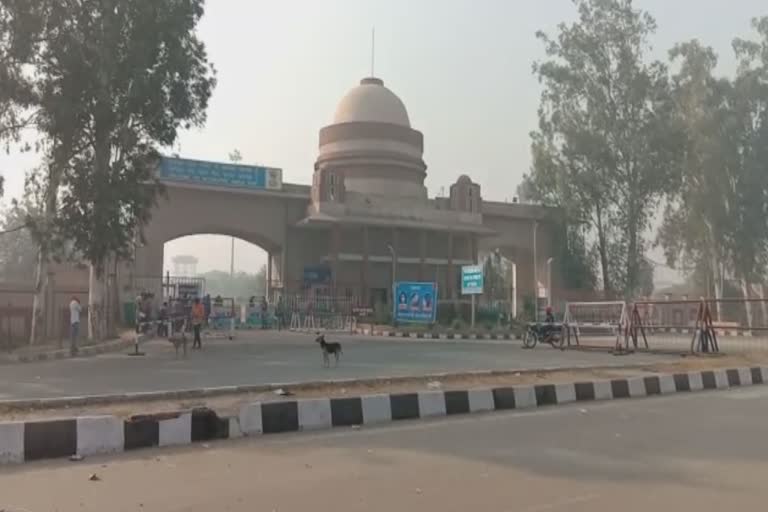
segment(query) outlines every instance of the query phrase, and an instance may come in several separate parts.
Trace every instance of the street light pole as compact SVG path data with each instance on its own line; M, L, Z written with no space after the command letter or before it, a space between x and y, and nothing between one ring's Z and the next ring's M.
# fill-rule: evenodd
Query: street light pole
M547 259L547 304L550 308L552 305L552 264L555 258L551 257Z
M397 257L396 252L392 244L387 244L387 248L389 251L391 256L392 270L391 272L392 276L392 281L393 287L396 280L396 271Z
M397 326L396 315L395 317L396 307L395 287L396 279L396 265L397 257L396 252L392 244L387 243L387 249L389 250L391 257L391 265L392 263L391 272L392 276L391 289L393 325Z
M538 277L537 264L538 260L537 251L537 239L538 221L534 219L533 228L533 270L534 292L534 322L538 322L539 307L538 306Z
M230 279L234 278L234 261L235 241L235 237L231 237L230 263Z

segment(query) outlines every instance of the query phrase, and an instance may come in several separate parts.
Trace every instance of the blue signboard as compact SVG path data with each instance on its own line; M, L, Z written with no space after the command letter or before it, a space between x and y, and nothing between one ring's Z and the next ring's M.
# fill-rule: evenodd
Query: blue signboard
M484 281L484 276L483 267L479 265L462 266L461 278L462 292L463 295L478 295L483 293Z
M278 190L282 188L282 173L280 169L234 164L210 162L176 158L163 157L160 161L159 168L160 180L181 181L200 184L241 188Z
M303 278L305 287L316 285L330 284L332 276L332 271L330 267L326 265L315 265L313 266L305 266L303 270Z
M394 308L393 317L396 323L419 323L430 324L435 323L437 310L437 288L434 282L397 282L394 286Z

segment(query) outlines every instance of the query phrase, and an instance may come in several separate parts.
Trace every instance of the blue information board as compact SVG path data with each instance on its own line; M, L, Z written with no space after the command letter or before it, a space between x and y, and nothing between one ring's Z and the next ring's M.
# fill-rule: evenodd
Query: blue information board
M397 282L394 286L394 306L393 317L396 322L401 323L419 323L430 324L435 323L437 310L437 288L435 283L431 282Z
M209 185L254 189L282 189L282 170L256 166L201 161L177 158L162 157L159 164L160 178L165 180L180 181Z
M330 284L332 277L332 269L327 265L312 265L310 266L305 266L303 270L303 278L305 286Z
M462 295L478 295L483 293L484 283L484 276L483 267L479 265L471 265L467 266L463 266L461 273Z

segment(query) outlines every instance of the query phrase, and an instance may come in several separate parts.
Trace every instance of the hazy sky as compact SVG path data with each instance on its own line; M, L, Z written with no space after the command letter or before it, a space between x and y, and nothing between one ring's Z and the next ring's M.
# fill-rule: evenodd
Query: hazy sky
M427 183L432 196L466 172L482 185L485 198L496 200L514 197L517 184L530 165L529 132L536 127L539 85L531 73L531 63L542 56L541 46L533 35L539 29L551 32L559 22L574 19L575 10L570 0L210 0L200 31L218 71L219 84L210 106L206 128L183 134L177 152L186 157L224 160L234 148L239 148L245 161L283 168L285 181L310 184L320 128L331 121L337 103L344 93L370 72L371 28L376 26L376 73L406 104L414 127L425 134L425 159L429 167ZM698 37L721 55L721 71L728 74L734 67L729 44L734 36L748 34L750 17L768 14L766 0L636 0L636 5L652 12L660 26L653 43L660 59L675 42ZM229 242L222 238L199 237L168 243L167 254L191 253L200 258L200 269L229 268ZM0 169L6 177L6 196L22 193L24 171L35 163L32 156L2 155ZM264 261L263 251L240 242L236 250L236 268L253 271Z

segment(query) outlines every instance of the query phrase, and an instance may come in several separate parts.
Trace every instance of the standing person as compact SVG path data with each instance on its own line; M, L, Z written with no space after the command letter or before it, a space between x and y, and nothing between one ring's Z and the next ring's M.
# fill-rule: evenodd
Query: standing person
M135 311L136 333L138 334L141 330L143 318L143 294L138 294L135 300Z
M268 306L267 302L266 297L262 297L260 306L261 316L261 321L262 329L267 329L268 325L267 320L268 310Z
M203 301L203 305L205 310L205 318L204 322L206 327L208 327L208 322L211 315L211 299L210 294L206 294L204 297Z
M78 298L73 296L69 305L70 313L70 350L72 357L78 354L78 340L80 325L80 315L82 311L82 307Z
M167 322L169 315L168 306L167 302L163 302L158 315L158 325L157 332L159 337L167 337L170 335Z
M201 330L205 315L205 309L199 298L195 298L191 313L194 336L193 345L192 349L202 350L201 335Z

